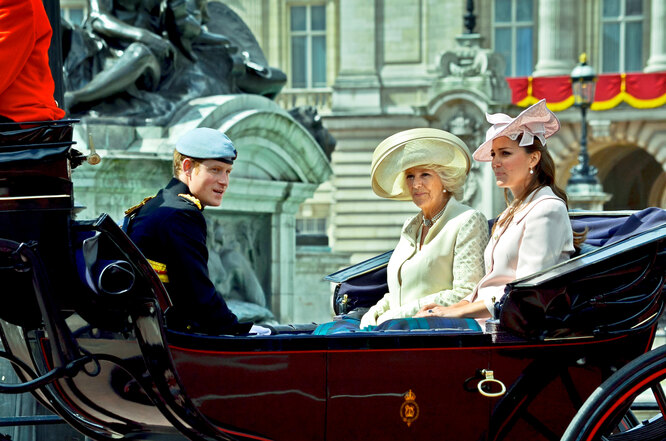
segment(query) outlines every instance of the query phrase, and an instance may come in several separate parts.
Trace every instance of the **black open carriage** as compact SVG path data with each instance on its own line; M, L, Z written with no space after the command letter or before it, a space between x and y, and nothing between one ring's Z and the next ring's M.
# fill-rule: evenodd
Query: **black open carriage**
M653 389L658 412L665 413L666 400L659 382L666 377L664 349L651 350L664 302L662 294L666 261L666 224L656 226L511 284L498 320L491 321L485 332L466 329L464 321L441 322L435 329L374 331L315 336L311 325L281 325L269 336L211 336L170 331L162 318L171 301L160 281L138 249L107 215L94 220L75 220L70 170L86 158L71 147L71 122L65 120L0 134L0 285L5 302L0 310L0 334L5 350L1 355L12 362L22 384L0 386L0 393L31 392L41 403L91 439L190 439L194 440L269 439L370 439L541 440L574 439L665 439L662 417L644 424L632 418L631 406L640 392Z

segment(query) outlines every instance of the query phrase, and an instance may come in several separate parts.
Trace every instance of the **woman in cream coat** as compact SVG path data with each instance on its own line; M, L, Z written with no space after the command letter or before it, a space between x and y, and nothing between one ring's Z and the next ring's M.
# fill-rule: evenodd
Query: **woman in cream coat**
M462 188L470 167L469 151L463 141L451 134L440 130L423 128L404 131L387 138L375 149L371 172L373 189L378 196L401 200L412 200L422 211L404 223L399 242L392 255L387 267L388 293L364 315L361 321L361 328L380 324L388 319L412 317L424 304L451 305L469 295L484 273L482 253L488 239L487 221L482 214L461 203Z
M457 304L446 307L433 303L422 307L416 317L427 317L431 316L489 318L493 315L495 302L502 298L506 284L514 280L534 273L569 259L574 250L574 245L582 242L584 234L573 233L568 215L566 194L555 185L555 168L552 158L546 148L546 138L557 132L560 126L559 121L542 100L524 111L515 119L503 114L487 115L488 121L493 125L486 134L486 140L474 154L474 160L491 162L498 186L504 188L508 204L508 191L512 194L513 200L495 222L485 254L486 274L471 294Z

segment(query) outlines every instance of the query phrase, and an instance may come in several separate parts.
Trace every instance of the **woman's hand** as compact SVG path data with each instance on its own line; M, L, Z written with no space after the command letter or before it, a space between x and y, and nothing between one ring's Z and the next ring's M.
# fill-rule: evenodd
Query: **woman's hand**
M417 314L420 314L439 306L441 306L435 303L430 303L421 307Z
M414 317L416 318L427 317L455 317L454 313L456 308L446 307L434 304L424 306Z
M446 307L434 304L430 304L425 306L414 316L415 318L428 317L472 318L489 318L490 314L483 301L478 301L470 303L466 300L461 300L460 302Z

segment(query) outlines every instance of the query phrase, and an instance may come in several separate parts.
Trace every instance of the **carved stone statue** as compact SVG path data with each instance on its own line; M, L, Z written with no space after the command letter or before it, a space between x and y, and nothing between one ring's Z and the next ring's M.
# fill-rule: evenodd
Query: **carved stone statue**
M73 115L90 111L102 115L147 118L156 123L167 121L179 104L196 97L242 92L258 94L274 98L286 82L286 76L280 70L268 67L265 59L251 32L238 16L225 5L215 2L209 6L202 0L88 0L90 13L82 29L72 28L64 62L67 91L64 104Z
M230 223L214 218L208 217L209 259L208 264L210 277L219 292L223 295L230 309L238 316L239 320L248 320L265 323L274 320L274 316L267 307L267 297L256 272L265 272L267 268L262 268L260 258L262 238L260 237L261 227L246 221Z
M449 131L463 140L473 152L475 146L479 145L483 139L484 134L482 121L478 119L481 115L474 116L474 114L466 110L466 106L460 103L456 109L452 111L452 116L444 122L443 129ZM476 161L472 161L470 172L466 181L463 202L472 206L480 206L480 193L481 189L480 184L481 175L480 168L480 163Z
M446 123L446 130L459 137L470 136L475 135L481 128L481 124L466 113L463 109L459 109L450 120Z
M329 160L331 159L331 155L337 143L337 141L323 125L321 118L316 108L312 106L300 106L292 108L288 111L290 115L306 129L314 138L322 149Z

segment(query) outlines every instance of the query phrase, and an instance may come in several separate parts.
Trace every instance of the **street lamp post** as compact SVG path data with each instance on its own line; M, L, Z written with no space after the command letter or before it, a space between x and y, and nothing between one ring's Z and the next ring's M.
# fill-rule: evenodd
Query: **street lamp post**
M571 202L571 208L577 208L597 210L603 210L603 203L608 201L611 196L603 192L602 187L597 177L597 168L589 164L589 155L587 149L587 123L586 119L587 111L593 102L597 77L593 67L587 64L586 54L582 53L579 59L580 63L574 67L571 74L572 88L575 106L581 108L581 147L578 157L579 163L571 169L571 175L567 184L567 193Z

